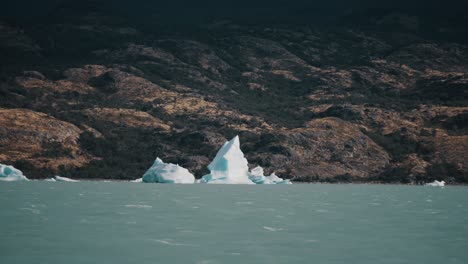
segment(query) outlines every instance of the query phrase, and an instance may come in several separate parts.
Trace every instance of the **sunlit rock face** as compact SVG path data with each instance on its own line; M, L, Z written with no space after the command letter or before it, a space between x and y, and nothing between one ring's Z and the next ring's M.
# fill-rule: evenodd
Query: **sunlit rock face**
M202 183L237 184L255 184L249 179L248 172L248 162L240 148L239 136L235 136L232 140L226 142L217 153L213 161L209 164L208 169L210 170L210 174L203 176L200 182Z
M178 165L170 163L165 163L159 158L157 158L154 163L142 177L142 181L146 183L169 183L190 184L195 182L195 177L186 169Z
M0 164L0 181L26 181L28 180L26 176L23 175L22 171L21 171L17 169L12 166Z

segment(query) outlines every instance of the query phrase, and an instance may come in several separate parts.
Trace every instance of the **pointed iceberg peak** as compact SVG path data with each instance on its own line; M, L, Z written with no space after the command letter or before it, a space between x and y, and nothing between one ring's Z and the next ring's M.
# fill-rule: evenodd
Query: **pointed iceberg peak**
M240 148L240 141L238 136L236 136L229 141L225 142L216 155L213 161L209 164L208 169L210 170L210 174L203 176L199 183L240 184L291 184L290 180L284 180L275 175L274 173L269 176L265 176L263 168L259 166L256 167L249 172L248 162Z
M180 183L189 184L195 182L195 177L186 169L178 165L170 163L165 163L158 157L150 168L146 172L142 177L142 181L148 183Z
M232 139L230 139L232 140L228 142L235 146L239 148L240 150L240 143L239 136L237 135Z
M217 153L213 161L209 164L208 169L210 170L210 174L203 176L200 182L205 183L237 184L254 184L248 177L248 162L240 148L239 136L236 136L232 139L224 143Z

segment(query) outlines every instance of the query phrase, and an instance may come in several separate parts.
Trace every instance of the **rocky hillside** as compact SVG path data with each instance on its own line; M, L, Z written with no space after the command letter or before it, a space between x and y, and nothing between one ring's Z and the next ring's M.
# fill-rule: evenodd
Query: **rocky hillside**
M246 23L234 20L214 20L181 25L159 20L144 20L127 19L99 11L65 16L70 10L63 8L53 16L32 22L0 21L0 163L14 165L31 178L43 178L55 174L79 178L133 179L141 176L157 156L166 161L180 164L201 177L219 146L227 139L239 133L242 147L251 164L264 166L267 172L275 171L282 177L305 181L369 181L417 183L437 179L452 182L468 182L468 128L466 118L468 114L468 46L466 29L445 24L429 23L421 17L397 13L382 14L362 20L353 18L331 25L308 23Z

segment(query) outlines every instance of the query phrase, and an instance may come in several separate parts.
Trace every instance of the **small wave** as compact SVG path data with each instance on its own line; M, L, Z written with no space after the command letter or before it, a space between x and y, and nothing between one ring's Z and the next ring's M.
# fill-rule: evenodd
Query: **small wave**
M275 232L285 230L282 228L276 228L265 226L263 226L263 228L269 231Z
M250 201L244 201L242 202L236 202L237 205L251 205L254 203Z
M41 212L40 210L33 208L20 208L20 210L26 210L32 212L34 214L40 214Z
M172 246L187 246L187 244L183 244L174 242L170 239L149 239L152 241L162 244Z
M321 209L316 209L318 210L314 210L318 213L327 213L328 211L329 210Z

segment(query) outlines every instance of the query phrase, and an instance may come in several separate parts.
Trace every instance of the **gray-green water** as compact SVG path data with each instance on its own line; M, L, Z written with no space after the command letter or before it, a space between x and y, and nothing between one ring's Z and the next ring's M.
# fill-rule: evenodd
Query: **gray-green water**
M20 183L0 183L0 264L36 263L59 264L68 263L206 263L347 263L371 264L382 263L468 263L468 187L449 187L445 188L377 185L326 185L238 186L216 185L171 185L91 182L71 183L49 182L24 182Z

